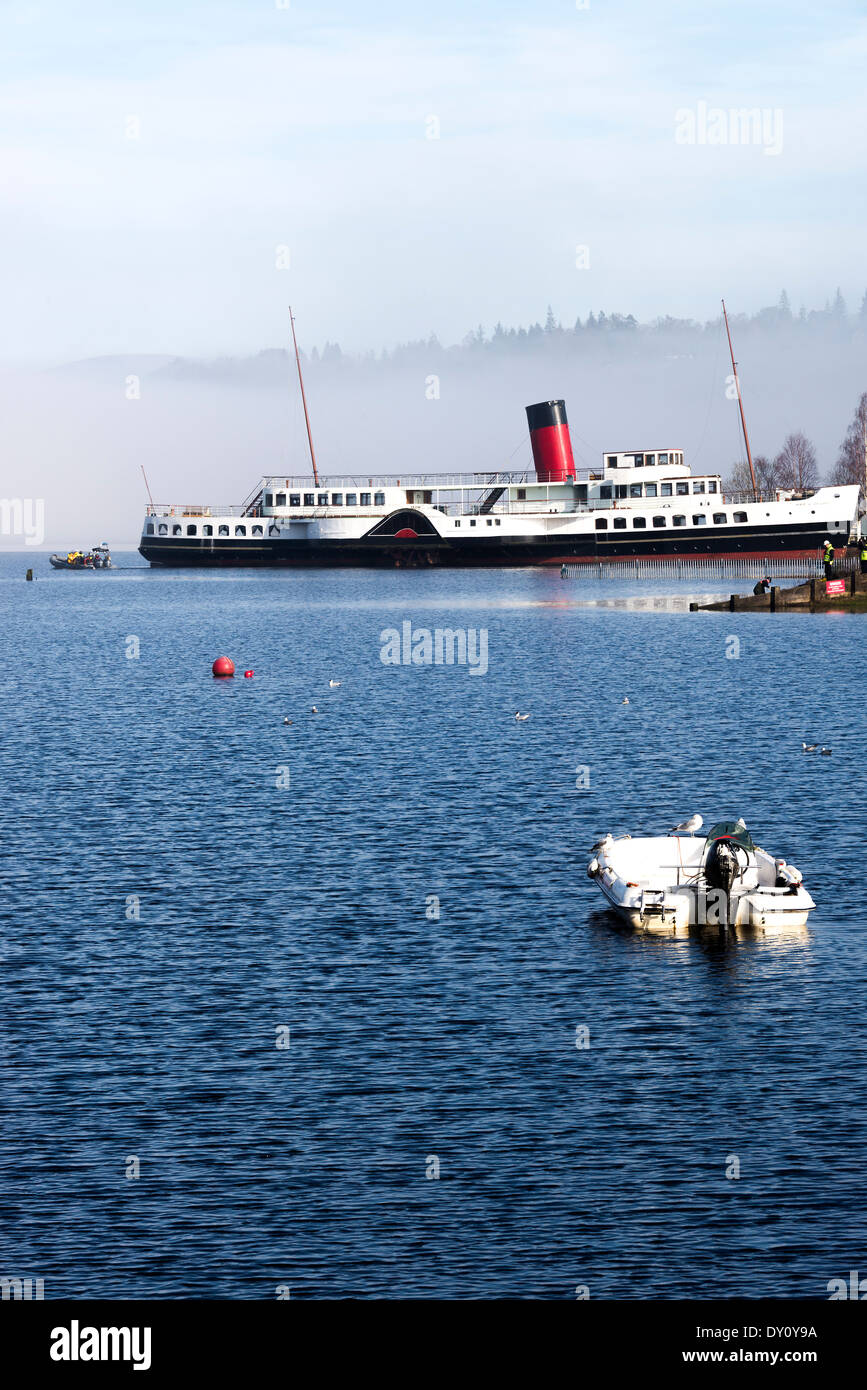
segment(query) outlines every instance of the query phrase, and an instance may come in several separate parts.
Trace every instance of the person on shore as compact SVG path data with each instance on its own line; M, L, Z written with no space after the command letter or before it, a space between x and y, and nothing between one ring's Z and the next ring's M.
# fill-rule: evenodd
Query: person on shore
M758 581L754 587L753 594L759 596L766 594L770 591L771 585L771 581L770 577L766 576Z
M823 560L824 566L825 578L829 579L833 577L834 548L830 539L826 539L824 546Z
M867 575L867 536L862 536L859 548L860 570L861 575Z

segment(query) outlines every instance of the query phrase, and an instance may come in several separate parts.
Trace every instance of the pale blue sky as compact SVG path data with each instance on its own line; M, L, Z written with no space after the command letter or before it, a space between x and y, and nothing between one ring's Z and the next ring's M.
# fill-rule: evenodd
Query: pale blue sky
M864 109L867 21L863 5L846 2L614 3L446 3L292 4L256 3L13 3L0 8L0 254L4 361L39 361L127 351L215 354L253 351L285 341L285 305L293 301L306 344L337 338L345 348L375 347L434 332L452 342L474 325L542 318L548 301L565 322L595 310L712 317L723 293L732 307L754 309L787 288L794 306L820 304L839 286L854 305L867 286L864 246L867 123ZM769 156L761 146L682 145L675 140L676 111L757 106L782 113L782 151ZM589 246L589 269L576 269L577 245ZM430 116L439 120L440 139L425 138ZM275 266L282 246L289 247L290 269Z

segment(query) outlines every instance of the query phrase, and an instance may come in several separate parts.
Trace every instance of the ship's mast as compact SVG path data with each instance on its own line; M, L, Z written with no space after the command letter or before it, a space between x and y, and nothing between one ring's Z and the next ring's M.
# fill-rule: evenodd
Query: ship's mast
M725 303L723 298L722 305L730 353L742 427L751 479L755 500L759 500L758 492L745 419L736 362L733 355L733 351Z
M300 386L313 474L314 482L318 487L319 481L307 405L300 360L295 330L295 322L290 305L290 320L297 368Z

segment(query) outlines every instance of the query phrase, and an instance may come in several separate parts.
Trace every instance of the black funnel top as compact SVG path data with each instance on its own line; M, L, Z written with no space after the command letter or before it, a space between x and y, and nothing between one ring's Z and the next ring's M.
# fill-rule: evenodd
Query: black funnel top
M538 429L553 426L567 424L565 402L563 399L534 404L526 407L529 430L532 432Z

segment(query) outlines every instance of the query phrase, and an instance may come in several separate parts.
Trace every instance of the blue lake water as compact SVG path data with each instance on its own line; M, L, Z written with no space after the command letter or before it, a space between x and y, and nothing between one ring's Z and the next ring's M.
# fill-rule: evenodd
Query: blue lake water
M867 909L864 892L866 618L853 615L688 614L661 597L750 588L748 582L562 581L556 571L158 572L123 554L114 574L52 574L43 554L0 557L2 768L0 1275L45 1278L45 1297L273 1299L282 1285L295 1297L572 1297L580 1284L595 1298L825 1297L828 1280L867 1267L865 1220ZM589 846L603 832L659 833L696 810L709 820L742 814L762 845L798 864L818 905L807 931L788 939L667 941L636 937L610 919L585 872ZM489 668L382 664L381 632L403 625L487 630ZM221 652L236 660L236 679L215 682L209 666ZM802 755L801 739L831 745L832 758Z

